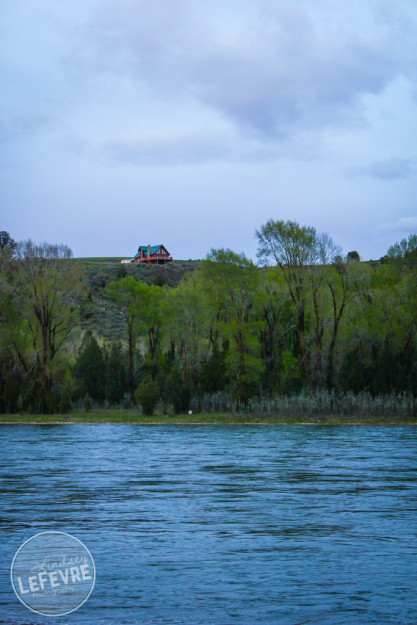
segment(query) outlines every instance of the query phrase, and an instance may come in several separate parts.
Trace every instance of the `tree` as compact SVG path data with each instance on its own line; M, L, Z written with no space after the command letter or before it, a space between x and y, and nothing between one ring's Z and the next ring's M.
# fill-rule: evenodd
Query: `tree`
M126 329L128 345L128 358L129 362L128 371L128 385L132 398L135 387L134 364L134 349L137 333L137 320L142 302L141 303L142 286L136 281L134 277L124 277L117 281L113 281L107 284L105 288L107 295L113 300L123 316L126 325Z
M415 273L417 266L417 234L410 234L408 238L405 238L391 246L387 251L387 255L390 260L395 261L400 265L406 268L413 273Z
M55 407L52 399L53 365L56 355L63 349L78 318L78 303L83 287L79 262L71 260L72 252L67 246L43 243L38 245L29 240L16 245L16 257L13 261L13 277L16 296L23 321L10 332L10 342L26 373L36 371L36 380L39 384L41 398L40 409L44 412L48 412ZM19 348L21 341L19 335L23 332L30 340L32 351L31 355Z
M185 413L188 410L191 397L191 393L189 388L186 384L179 370L174 365L167 378L165 384L165 396L166 400L172 403L177 414Z
M209 393L217 392L223 390L226 386L228 380L226 370L226 362L228 347L228 342L226 339L223 343L222 349L220 350L216 342L212 347L212 350L207 359L203 361L199 378L199 387L202 392Z
M328 348L326 381L328 390L332 390L335 385L335 356L337 340L342 319L348 307L363 291L363 285L365 278L365 271L355 258L348 254L345 260L340 255L335 258L333 264L333 271L329 273L326 280L331 298L331 336Z
M246 404L258 383L262 369L262 362L259 356L259 336L254 316L254 303L259 280L259 269L243 254L237 254L228 249L213 249L202 263L200 271L201 282L209 297L210 305L220 311L219 325L221 325L224 335L231 343L227 357L227 364L233 380L232 390L238 405L242 403Z
M103 352L98 343L97 340L91 331L87 331L84 336L82 344L78 352L74 368L74 374L80 385L80 394L87 395L97 401L102 402L105 396L106 361Z
M121 351L121 347L119 343L113 343L106 365L106 397L112 405L119 402L125 395L127 378L123 356Z
M17 244L11 237L8 232L4 231L0 231L0 254L8 253L11 258L15 255Z
M194 387L197 387L200 359L200 350L203 336L207 326L207 311L204 299L204 292L195 274L187 277L175 288L166 290L166 296L163 303L162 312L164 319L165 334L170 338L171 351L178 353L181 361L181 370L183 379L191 379Z
M265 388L272 389L277 386L282 386L277 377L282 374L278 370L281 364L283 345L294 332L296 325L294 316L285 282L280 272L274 268L261 274L259 291L257 295L256 305L260 319L260 336L262 355L265 365L265 371L263 384Z
M347 260L350 261L355 261L359 262L360 260L360 256L358 252L356 251L349 251L347 255Z
M163 322L164 321L162 312L165 293L164 288L159 287L152 285L148 286L142 282L140 285L140 304L137 316L137 326L140 334L146 334L148 339L149 355L151 366L151 372L153 380L156 380L158 369L158 354L161 338Z
M0 319L6 307L10 307L11 302L10 298L13 293L13 288L11 284L12 272L12 260L15 256L17 244L15 242L6 231L1 231L0 234Z
M135 392L136 400L141 404L144 415L152 416L154 409L158 402L160 397L160 393L158 384L153 380L151 375L147 375L141 382Z
M325 333L331 316L328 313L325 289L326 283L332 271L332 261L336 258L340 258L341 250L327 234L319 234L317 237L318 262L305 268L306 280L308 287L308 292L311 299L311 332L310 336L311 340L311 381L314 388L322 386L324 382L324 353Z
M295 221L276 221L270 220L256 232L259 244L257 255L260 261L269 264L275 264L280 267L284 276L290 296L296 311L297 321L298 342L306 378L310 379L310 375L305 336L306 283L306 269L317 262L320 258L321 249L315 228L311 227L301 226Z
M405 238L398 242L393 245L388 249L387 254L390 258L397 259L404 259L411 255L416 255L417 251L417 234L410 234L408 238Z

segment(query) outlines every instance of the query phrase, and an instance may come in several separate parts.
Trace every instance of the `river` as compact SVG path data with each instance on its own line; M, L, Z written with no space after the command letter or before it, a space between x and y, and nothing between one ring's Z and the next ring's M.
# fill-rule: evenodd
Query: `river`
M0 622L9 624L144 625L276 625L408 624L417 623L417 431L416 427L286 426L146 426L104 425L0 426L1 533ZM97 574L93 593L80 609L65 617L42 617L26 609L15 596L10 581L10 566L15 553L22 543L36 533L50 530L67 532L85 543L94 558Z

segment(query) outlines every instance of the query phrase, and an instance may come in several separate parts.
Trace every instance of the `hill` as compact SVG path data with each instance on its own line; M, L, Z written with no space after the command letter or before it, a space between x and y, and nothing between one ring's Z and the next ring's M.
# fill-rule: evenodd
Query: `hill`
M109 282L125 276L133 276L139 281L160 286L166 284L172 287L176 286L186 274L195 270L200 264L200 260L176 260L165 265L131 264L120 264L123 258L113 257L89 257L73 259L84 263L87 287L87 295L80 308L81 318L81 326L83 330L90 329L96 331L98 335L108 339L116 339L124 336L124 321L112 302L106 295L104 289Z

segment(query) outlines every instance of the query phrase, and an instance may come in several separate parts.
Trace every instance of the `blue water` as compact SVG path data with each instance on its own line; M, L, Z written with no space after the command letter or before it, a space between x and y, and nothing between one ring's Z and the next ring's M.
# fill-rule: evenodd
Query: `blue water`
M412 427L202 426L59 425L55 426L1 426L0 431L1 527L0 622L11 624L181 624L194 625L311 624L402 624L417 624L417 429ZM10 584L10 565L17 548L35 533L50 530L66 531L84 542L96 560L97 582L91 597L80 609L65 617L51 618L35 615L17 601Z

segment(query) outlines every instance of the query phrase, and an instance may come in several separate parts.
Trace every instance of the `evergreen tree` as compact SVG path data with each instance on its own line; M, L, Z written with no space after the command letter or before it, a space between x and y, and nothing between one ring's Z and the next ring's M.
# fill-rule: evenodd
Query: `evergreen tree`
M87 331L85 335L74 366L74 374L80 385L81 394L87 394L93 399L100 402L104 400L105 394L105 386L106 364L103 352L91 331Z
M112 404L120 402L127 390L127 378L126 371L120 344L115 342L112 346L106 365L106 399Z
M200 388L202 392L208 393L217 392L223 390L227 384L226 365L226 359L227 349L219 350L216 344L215 344L211 353L207 360L202 365L200 376ZM225 341L225 345L227 348L227 344Z
M184 381L178 368L174 366L171 371L166 380L165 387L165 398L168 402L173 404L176 413L180 414L188 411L191 397L190 389Z

